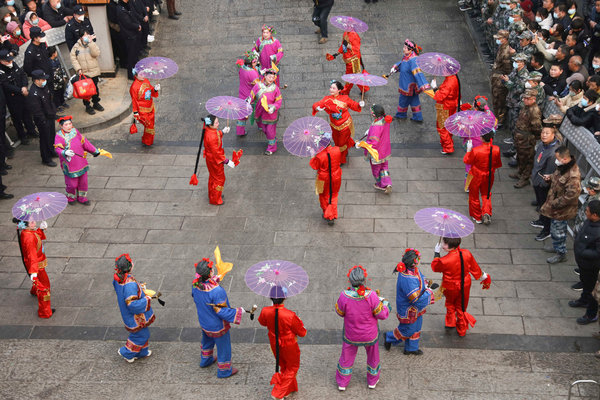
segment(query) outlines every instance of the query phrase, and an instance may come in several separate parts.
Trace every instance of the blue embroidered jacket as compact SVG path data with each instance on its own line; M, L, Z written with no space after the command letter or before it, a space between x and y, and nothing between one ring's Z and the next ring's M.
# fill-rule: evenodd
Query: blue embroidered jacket
M399 93L405 96L410 96L421 93L422 91L430 89L430 86L428 82L416 61L416 56L412 55L404 56L402 60L395 64L395 66L399 73Z
M199 323L203 331L210 337L219 337L227 333L230 328L230 323L239 324L241 320L242 312L241 308L230 308L226 292L219 284L219 278L216 277L204 282L195 279L192 289L192 296L196 305Z
M425 313L427 305L434 303L433 292L427 287L425 278L416 266L414 269L405 268L403 271L398 273L396 292L396 299L397 317L400 323L407 324L415 322L417 318Z
M145 295L141 287L132 275L127 274L120 280L116 274L113 284L117 297L119 307L126 329L131 332L136 332L152 324L155 320L155 316L151 307L151 299Z

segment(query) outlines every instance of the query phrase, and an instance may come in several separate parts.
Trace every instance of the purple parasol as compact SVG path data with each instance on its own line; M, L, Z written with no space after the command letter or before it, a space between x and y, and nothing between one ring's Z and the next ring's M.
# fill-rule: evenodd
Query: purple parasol
M147 57L137 62L135 66L139 76L149 79L164 79L173 76L178 70L177 64L169 58L163 57Z
M258 263L250 267L246 273L245 278L245 282L250 289L257 294L265 297L282 298L286 298L294 296L302 292L308 286L309 280L307 273L299 266L288 261L280 260L266 260Z
M444 124L445 128L453 135L465 138L478 137L486 134L494 129L496 122L495 116L493 114L475 110L467 110L458 112L447 118Z
M417 57L416 61L421 70L426 73L436 76L448 76L457 74L460 69L460 63L452 57L442 53L437 53L432 52L428 53L425 53Z
M53 217L61 213L67 205L67 199L65 195L55 192L40 192L25 196L16 202L12 209L12 213L15 218L25 221L43 221Z
M365 72L365 73L346 74L342 76L342 79L347 82L364 86L382 86L387 84L388 80L380 76L369 74Z
M327 147L331 140L332 130L328 122L323 119L316 117L303 117L292 122L286 130L283 136L283 142L286 149L292 154L301 157L310 157Z
M368 31L368 26L366 23L359 19L348 16L332 16L330 19L331 24L340 29L347 31L353 31L357 33L362 33Z
M417 225L426 232L442 237L454 238L465 237L471 234L474 230L474 224L464 215L449 209L439 208L424 208L415 213L414 220Z
M208 112L218 117L218 118L238 120L244 119L252 113L252 107L244 100L236 97L228 96L218 96L212 98L207 101L205 107Z

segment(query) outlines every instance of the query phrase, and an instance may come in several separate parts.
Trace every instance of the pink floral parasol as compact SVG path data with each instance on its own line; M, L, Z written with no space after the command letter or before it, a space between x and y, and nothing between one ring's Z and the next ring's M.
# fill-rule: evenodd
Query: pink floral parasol
M423 72L436 76L448 76L457 74L460 70L460 63L452 57L442 53L429 52L418 56L416 62Z
M301 157L310 157L327 147L331 140L332 134L332 130L328 122L321 118L315 117L303 117L292 122L286 130L283 136L283 142L286 149L292 154Z
M415 223L422 229L427 232L441 237L456 238L466 237L474 231L474 225L468 217L453 210L441 208L425 208L416 212L414 219Z
M389 81L381 76L374 75L364 72L365 73L346 74L342 76L342 79L347 82L359 85L366 86L382 86L387 84Z
M368 31L368 25L361 20L353 17L347 16L332 16L330 19L331 24L340 29L347 31L353 31L357 33L362 33Z
M475 110L468 110L458 112L447 118L444 124L445 128L453 135L465 138L479 137L493 130L496 124L496 119L493 114Z
M12 213L15 218L24 221L43 221L53 217L61 213L67 205L67 199L65 195L57 192L40 192L25 196L16 202L12 209Z
M282 260L267 260L258 263L250 267L246 273L245 277L245 281L249 289L257 294L265 297L280 298L286 298L294 296L302 292L308 286L309 280L307 273L299 266L291 262Z
M244 100L236 97L228 96L218 96L212 98L207 101L205 107L208 112L218 117L218 118L238 120L244 119L252 113L252 107Z
M135 68L139 76L149 79L164 79L173 76L178 70L178 66L172 59L165 57L148 57L136 62Z

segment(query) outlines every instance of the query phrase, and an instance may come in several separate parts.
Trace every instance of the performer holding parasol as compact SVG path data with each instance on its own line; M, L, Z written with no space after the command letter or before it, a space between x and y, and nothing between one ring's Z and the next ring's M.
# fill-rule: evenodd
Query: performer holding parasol
M287 296L288 291L286 287L278 286L274 286L271 290L270 297L273 305L262 309L258 321L263 326L268 327L268 335L271 349L281 369L281 371L274 374L270 383L274 385L271 394L273 399L282 399L286 397L290 394L298 391L298 387L296 376L300 367L300 350L297 341L297 336L304 337L307 332L302 321L295 313L284 306L284 301Z
M246 100L250 95L253 88L260 80L260 75L256 67L258 62L258 57L256 53L252 52L246 52L243 59L236 60L239 68L239 86L238 97L243 100ZM236 133L239 136L244 136L247 134L245 128L248 117L237 120Z
M435 284L431 285L425 278L421 271L417 267L421 259L420 251L408 247L405 251L401 261L396 267L392 273L398 273L396 289L396 301L397 317L399 321L398 327L392 331L386 332L384 338L384 347L389 351L391 347L405 340L404 351L404 355L422 355L423 351L419 349L419 342L423 319L427 306L434 303L435 301L432 289L436 289L439 285Z
M344 335L341 355L337 366L336 379L339 391L344 391L350 382L352 375L352 369L359 345L364 346L367 354L367 383L369 389L374 389L379 381L380 371L380 364L378 340L379 336L378 320L386 320L391 309L387 300L380 297L376 292L365 286L367 275L365 268L359 265L351 268L347 274L351 286L341 292L335 307L337 314L344 318Z
M152 291L151 293L146 292L145 284L138 283L131 273L134 267L134 263L126 252L115 259L115 271L113 284L122 318L125 325L125 329L130 332L126 345L118 349L118 354L122 356L127 362L131 363L138 359L148 357L153 353L148 348L148 343L150 335L149 327L155 320L155 316L151 306L151 301L152 297L157 295Z
M275 38L276 32L273 26L269 26L264 24L261 29L261 36L256 41L252 50L257 53L261 71L263 75L267 70L272 69L278 72L279 70L279 63L284 54L283 49L278 39ZM276 87L280 86L279 76L275 81Z
M219 284L226 274L225 270L218 271L220 257L217 257L217 273L213 269L213 263L207 257L195 264L196 278L193 282L192 289L192 296L196 306L199 323L202 329L201 355L200 368L211 366L216 360L218 368L216 378L226 378L236 374L238 370L232 367L231 360L230 323L239 324L245 310L240 307L231 309L225 290ZM217 350L217 358L212 355L216 344ZM231 269L232 265L226 269Z
M130 89L130 95L132 100L132 104L134 120L139 122L144 126L144 130L142 138L142 145L149 146L153 145L155 134L155 107L153 99L159 97L160 84L153 86L150 84L149 80L141 76L135 67L133 70L134 79Z
M73 127L72 116L67 116L57 119L61 128L56 134L54 144L55 150L59 157L61 166L65 179L67 200L70 205L74 205L76 201L84 205L89 205L90 203L87 197L88 183L87 173L89 169L88 162L86 158L88 153L95 157L102 155L112 159L112 154L104 150L95 148L77 129Z
M466 311L468 306L471 283L471 275L477 280L481 280L482 289L489 289L491 284L491 277L481 269L470 251L460 248L461 237L444 237L435 246L434 258L431 264L432 271L443 273L442 286L443 293L446 298L445 306L446 308L445 327L449 329L456 328L458 335L462 337L466 335L467 329L475 325L476 319ZM448 253L444 257L440 257L441 249Z
M336 80L331 80L329 89L330 95L313 104L312 111L313 116L319 111L325 111L330 117L330 125L332 129L332 135L335 145L339 147L342 154L341 163L343 164L347 163L348 147L355 144L353 139L354 131L354 125L348 109L358 112L360 112L365 104L362 100L358 103L354 101L348 96L341 93L343 87L342 83Z
M50 282L46 272L47 260L43 243L46 239L45 230L48 226L45 220L55 216L64 210L67 204L67 199L63 194L54 192L41 192L26 196L17 201L12 209L13 222L17 224L17 235L23 263L32 283L30 294L38 297L38 317L43 318L50 318L55 310L51 308L50 293ZM39 228L36 221L40 221Z
M430 86L420 68L416 62L416 58L421 50L421 47L417 46L413 41L406 39L403 48L403 58L391 68L390 73L387 77L395 72L399 72L399 100L398 111L394 118L406 119L409 105L411 107L412 115L411 120L418 122L422 122L423 120L419 95L422 91L431 92ZM432 95L432 93L427 94Z
M365 134L366 140L355 143L356 148L364 148L364 155L370 162L372 173L376 182L374 186L375 189L383 191L387 194L391 193L392 187L392 183L388 167L388 161L391 156L390 131L390 125L393 120L391 116L386 116L384 109L381 105L374 104L371 108L371 114L373 121L369 129Z

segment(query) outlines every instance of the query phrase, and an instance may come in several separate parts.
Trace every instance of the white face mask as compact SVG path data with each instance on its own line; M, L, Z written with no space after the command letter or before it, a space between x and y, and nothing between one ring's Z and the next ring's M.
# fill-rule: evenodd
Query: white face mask
M532 87L531 83L527 82L525 84L525 88L532 88Z
M6 23L10 23L11 21L11 17L6 17L3 19Z
M576 11L575 9L569 9L568 12L569 15L574 15Z
M8 63L10 64L5 64L6 67L11 68L13 67L13 62Z
M536 22L542 22L542 18L538 16L535 17Z
M557 159L555 159L555 164L558 166L560 166L564 164Z
M47 41L46 37L41 37L40 40L40 42L45 43Z
M587 187L584 187L583 189L584 193L589 194L589 191Z
M82 21L84 21L85 17L84 15L80 15L82 16L77 16L77 20Z

